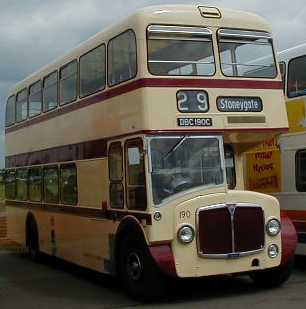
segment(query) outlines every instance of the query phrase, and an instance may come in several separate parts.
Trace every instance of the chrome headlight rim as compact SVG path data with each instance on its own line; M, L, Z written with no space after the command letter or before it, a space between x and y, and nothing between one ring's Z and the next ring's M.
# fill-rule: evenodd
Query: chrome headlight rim
M279 219L275 217L270 217L272 218L269 218L266 224L266 231L269 236L274 237L278 235L281 231L281 223ZM275 230L275 226L278 226L277 230L273 231L273 227ZM274 226L271 225L273 224Z
M188 224L184 224L179 228L177 233L177 237L180 243L185 244L191 244L195 237L195 230L193 226ZM184 239L184 233L188 233L186 232L189 232L190 237ZM185 234L185 235L186 236L188 234Z

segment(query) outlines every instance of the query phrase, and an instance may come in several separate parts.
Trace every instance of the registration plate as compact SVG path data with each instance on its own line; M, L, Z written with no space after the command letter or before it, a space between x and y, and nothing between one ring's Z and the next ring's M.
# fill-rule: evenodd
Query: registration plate
M210 127L213 125L212 118L197 118L191 117L193 118L178 118L177 121L178 126L183 127Z

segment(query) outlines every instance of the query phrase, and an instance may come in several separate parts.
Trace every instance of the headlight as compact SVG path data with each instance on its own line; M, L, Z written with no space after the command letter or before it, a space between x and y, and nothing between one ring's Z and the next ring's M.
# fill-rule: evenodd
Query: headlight
M195 233L194 234L194 230L191 226L187 225L184 225L186 226L182 226L178 231L178 238L181 243L186 244L191 243L193 241Z
M279 253L279 249L277 245L275 244L273 244L269 246L268 249L268 256L271 258L275 258L277 257Z
M280 221L274 218L269 220L266 225L266 230L269 236L274 236L278 235L281 229L281 226Z

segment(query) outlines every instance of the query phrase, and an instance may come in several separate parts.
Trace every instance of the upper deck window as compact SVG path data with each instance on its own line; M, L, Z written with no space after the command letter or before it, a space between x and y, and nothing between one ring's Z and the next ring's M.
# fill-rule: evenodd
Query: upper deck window
M271 35L265 32L260 32L241 30L222 29L218 33L218 38L219 44L221 65L222 71L225 76L234 77L265 78L275 78L277 74Z
M205 28L197 27L167 26L157 25L148 26L148 67L151 74L156 75L170 75L193 76L209 76L215 74L215 65L212 40L212 34L210 30Z
M290 60L288 67L288 73L287 90L287 94L289 98L291 98L301 96L305 96L306 92L306 56L301 56Z
M106 79L105 60L105 45L101 45L84 55L80 58L80 98L94 93L105 88Z
M44 78L43 83L43 108L44 112L51 110L57 107L58 103L58 78L57 71L55 71Z
M77 99L77 61L75 60L60 69L60 105L63 105L71 102Z
M27 119L28 111L27 93L27 89L24 89L17 94L16 107L16 121L19 122L24 120Z
M134 33L132 30L128 30L109 41L108 48L108 82L111 87L115 85L131 79L135 77L137 73L137 67L136 38Z
M29 88L29 117L33 117L40 114L42 110L42 104L41 85L41 81L38 81Z
M14 124L15 120L15 96L13 95L8 98L6 108L6 122L5 120L6 126L10 126L10 125Z

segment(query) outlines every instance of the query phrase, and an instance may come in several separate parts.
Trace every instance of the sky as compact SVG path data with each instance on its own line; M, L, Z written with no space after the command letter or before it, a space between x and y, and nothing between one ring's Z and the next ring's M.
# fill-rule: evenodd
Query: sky
M273 28L276 47L278 51L306 42L306 1L302 0L247 0L216 0L212 1L164 0L114 0L110 1L104 0L0 0L0 115L0 168L3 164L4 148L4 115L5 103L8 91L17 82L21 80L31 73L72 49L80 43L101 30L123 18L139 8L151 5L177 3L211 5L221 7L237 9L253 12L258 14L265 18Z

